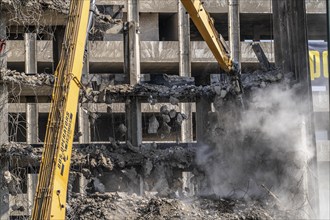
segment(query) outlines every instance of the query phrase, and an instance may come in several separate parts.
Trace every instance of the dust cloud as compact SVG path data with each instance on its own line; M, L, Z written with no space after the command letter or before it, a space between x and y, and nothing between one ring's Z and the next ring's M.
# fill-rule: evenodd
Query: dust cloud
M305 104L297 99L297 89L285 84L279 84L273 85L269 84L263 88L255 88L247 92L245 96L246 106L242 111L236 97L228 95L224 98L216 97L214 101L214 112L209 112L208 136L203 145L199 147L196 158L208 180L208 185L199 189L199 194L214 195L221 197L249 200L259 200L265 203L273 202L274 206L285 213L285 218L308 218L311 207L307 195L307 188L306 175L308 162L313 156L313 152L310 148L306 136L306 124L303 112Z

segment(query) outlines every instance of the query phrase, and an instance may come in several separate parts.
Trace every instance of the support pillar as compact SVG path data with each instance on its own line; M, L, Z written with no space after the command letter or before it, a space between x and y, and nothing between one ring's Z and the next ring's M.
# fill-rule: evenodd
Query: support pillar
M24 37L25 47L25 70L26 74L33 74L37 73L37 38L36 33L25 33Z
M207 98L203 97L201 97L196 103L196 135L197 143L198 145L205 144L206 142L206 133L208 121L208 114L211 110L211 104Z
M27 97L26 110L27 125L26 130L26 134L27 144L33 144L38 143L38 107L36 101L36 97ZM25 47L25 70L26 74L33 74L37 73L37 38L36 33L25 33L24 37Z
M4 144L8 142L8 94L7 85L5 84L0 83L0 119L1 123L0 130L0 145Z
M312 209L311 218L319 218L319 202L318 179L317 156L317 152L314 123L314 114L312 96L312 88L309 67L308 37L307 36L307 27L306 8L305 1L296 0L288 1L288 3L292 4L290 8L292 12L288 13L292 16L292 26L289 28L294 30L291 41L292 43L294 63L292 61L297 78L302 85L301 101L307 106L304 109L305 124L307 136L307 148L312 150L314 155L308 162L307 176L308 186L308 198Z
M36 190L38 178L38 174L31 174L31 173L27 175L27 185L28 203L28 211L29 215L31 215L33 206L34 198L34 197Z
M0 126L0 145L1 145L8 142L8 95L7 86L4 84L0 83L0 119L2 126ZM6 22L2 16L0 16L0 40L2 40L6 41L7 36L6 35ZM3 47L1 52L0 50L0 68L6 68L7 66L7 61L5 53L5 47Z
M88 108L89 107L85 104L84 104L78 108L78 123L79 131L82 135L79 138L79 143L90 143L91 139L90 124L87 112L84 110Z
M313 157L309 158L306 170L304 190L307 192L306 199L308 203L304 209L311 219L317 219L319 212L318 179L317 181L317 154L315 136L312 97L311 82L308 65L308 50L307 29L305 1L299 0L278 0L272 1L273 7L274 32L275 50L275 56L276 66L282 69L285 73L292 72L296 75L296 81L300 83L299 91L297 91L297 100L300 100L302 106L301 115L301 135L302 145L301 147L309 151L313 151Z
M0 83L0 119L1 123L0 130L0 145L4 144L8 142L8 94L7 85ZM0 219L9 219L9 193L7 188L3 187L4 183L3 174L4 171L8 170L8 162L4 161L0 161ZM5 16L0 16L0 40L7 40L6 31L6 22L4 18ZM4 51L0 52L0 67L7 67L7 60Z
M319 173L323 172L327 173L322 177L328 177L326 182L325 180L325 186L323 189L325 192L323 195L320 192L320 217L325 219L328 218L330 219L330 208L329 210L330 202L330 161L327 161L327 166L323 167L319 167ZM327 33L328 51L330 51L330 3L328 0L327 2ZM328 99L330 99L330 79L328 76ZM330 122L328 125L327 131L328 129L328 134L330 134ZM328 55L328 64L330 63L330 58ZM330 66L328 65L328 71L330 70ZM321 199L323 196L323 202ZM320 185L320 189L322 189L321 186ZM330 115L329 114L329 119L330 117ZM319 181L322 182L322 180ZM330 105L329 108L330 109Z
M141 145L142 141L142 121L141 104L138 99L139 98L133 97L128 104L125 105L126 110L127 124L127 140L131 142L133 146L137 146Z
M189 16L186 11L180 0L178 0L178 23L179 45L179 72L180 76L184 76L189 77L191 76L191 70L190 47L190 27ZM192 111L192 103L180 103L180 111L189 117L188 119L183 121L181 128L181 142L193 142L193 134Z
M90 109L89 108L88 104L83 104L80 106L79 104L78 111L78 125L79 131L81 134L81 136L79 138L79 143L90 143L91 139L91 137L90 122L89 117L86 111L86 109ZM84 58L84 62L82 74L82 77L88 79L89 71L89 52L88 54L89 48L89 41L87 41L85 50L86 48L86 55Z
M123 50L128 52L130 54L125 54L125 59L128 59L128 65L126 70L129 75L130 83L132 85L137 85L140 81L140 42L139 19L139 0L127 0L127 4L128 38L128 50ZM129 103L126 103L126 107L127 133L127 140L131 142L135 146L139 146L142 142L142 121L141 104L138 98L132 98Z
M241 58L240 57L240 27L239 8L239 0L228 0L229 9L228 10L228 17L229 35L231 58L240 65Z
M274 41L275 63L276 66L286 72L290 72L291 71L290 64L290 59L288 59L287 60L289 51L288 50L289 46L288 31L288 17L286 0L279 0L275 1L272 1L273 15L273 25Z
M31 100L27 99L28 103L26 103L26 138L27 144L34 144L38 143L38 103L34 102L34 100Z

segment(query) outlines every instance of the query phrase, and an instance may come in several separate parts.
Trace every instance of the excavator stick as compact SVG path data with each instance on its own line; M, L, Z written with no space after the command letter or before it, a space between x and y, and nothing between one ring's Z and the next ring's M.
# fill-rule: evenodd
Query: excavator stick
M221 68L222 69L229 74L232 79L236 92L239 94L243 93L243 90L240 77L240 70L238 64L231 59L229 50L225 42L220 34L216 30L214 26L214 21L209 14L205 9L202 2L199 0L181 0L182 4L186 9L190 16L190 17L197 28L199 32L210 49Z
M77 82L81 79L85 46L86 41L90 6L90 0L71 0L68 22L66 27L65 38L63 43L60 61L55 73L55 83L52 96L51 108L49 114L43 152L40 167L37 186L31 218L32 220L65 219L67 190L70 166L73 139L80 86Z

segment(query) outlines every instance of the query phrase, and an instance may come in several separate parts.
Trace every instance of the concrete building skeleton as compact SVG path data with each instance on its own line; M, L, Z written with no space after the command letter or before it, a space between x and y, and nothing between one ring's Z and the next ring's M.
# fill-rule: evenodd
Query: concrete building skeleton
M96 88L102 83L117 84L128 82L132 85L149 80L153 74L167 74L195 78L196 85L205 85L210 83L210 77L222 73L212 54L180 4L177 0L128 0L130 10L125 0L96 0L99 10L112 14L123 5L123 21L133 22L135 32L128 37L128 42L135 42L128 56L136 62L125 68L124 55L124 41L122 33L105 33L91 36L88 46L83 80ZM198 141L203 132L203 119L212 104L202 99L195 103L188 102L170 106L178 111L185 113L188 117L179 130L164 139L147 133L148 119L155 113L160 111L161 103L152 105L134 100L128 105L124 103L111 103L111 113L107 113L108 105L104 103L84 104L79 108L76 128L82 135L75 140L80 144L109 142L109 137L114 136L119 125L124 122L128 129L128 137L135 146L145 141L165 142L164 141L188 143ZM40 26L47 26L54 36L46 35L46 29L35 35L36 23L20 24L14 23L9 14L1 15L0 39L6 39L6 56L2 59L8 68L29 74L40 73L52 73L58 61L64 30L66 15L53 11L47 11L38 21ZM284 57L287 52L278 50L278 42L287 43L275 38L284 38L278 33L284 33L282 24L298 21L273 15L273 11L279 15L290 9L283 7L285 0L279 0L277 5L270 0L242 0L239 7L240 13L240 55L242 70L249 71L259 68L259 64L251 46L251 42L259 42L266 56L271 63L281 64L283 69L288 67L280 60L290 60ZM0 110L1 123L0 136L0 144L10 141L21 142L29 144L42 144L45 133L51 92L50 87L41 87L36 91L24 86L18 95L10 93L4 84L0 84L0 101L6 104ZM313 91L313 100L315 115L318 156L318 160L322 167L330 161L329 154L328 128L329 120L329 99L326 91ZM326 0L306 0L308 40L326 40ZM228 40L228 7L227 0L210 0L203 3L214 19L217 30ZM86 108L99 114L93 125L85 110ZM8 217L9 213L2 201L0 205L0 217ZM28 174L27 181L28 188L36 183L35 174ZM22 129L14 129L17 122ZM31 192L26 193L18 196L30 196ZM0 190L0 197L7 193ZM1 169L7 164L0 163Z

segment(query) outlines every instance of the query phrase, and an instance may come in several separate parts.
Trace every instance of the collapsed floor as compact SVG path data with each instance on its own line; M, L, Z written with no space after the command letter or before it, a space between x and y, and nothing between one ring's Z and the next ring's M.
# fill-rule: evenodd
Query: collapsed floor
M301 113L302 103L293 98L300 85L291 85L290 74L284 76L281 72L275 70L267 73L257 72L241 76L245 90L244 104L238 99L231 84L217 83L207 86L199 86L184 84L171 86L165 85L143 84L133 87L126 85L115 85L99 86L99 90L87 89L83 92L81 99L85 102L113 102L124 101L135 96L144 97L151 105L164 98L175 105L182 100L194 100L205 96L214 103L215 112L209 112L208 119L207 135L203 144L174 144L162 146L155 144L144 144L138 147L112 139L110 144L80 145L73 149L70 188L70 194L67 214L69 219L92 219L96 216L101 219L174 219L261 219L296 218L305 217L309 206L304 183L306 165L310 155L306 156L306 149L300 139L302 126ZM37 167L41 158L41 146L34 146L10 143L0 147L1 160L8 161L8 170L4 172L5 185L12 196L21 193L21 178L11 170L14 166L27 167ZM1 70L1 79L7 83L39 86L52 84L53 80L47 75L26 76L10 71ZM75 180L83 177L87 182L83 194L78 194L73 187ZM161 118L178 120L179 113L175 112L172 118L167 108L163 108L159 114L166 115ZM171 129L168 122L162 120L162 125L152 129L157 132L164 133L164 128ZM184 117L180 116L181 123ZM189 173L188 177L182 174Z

